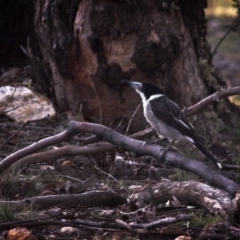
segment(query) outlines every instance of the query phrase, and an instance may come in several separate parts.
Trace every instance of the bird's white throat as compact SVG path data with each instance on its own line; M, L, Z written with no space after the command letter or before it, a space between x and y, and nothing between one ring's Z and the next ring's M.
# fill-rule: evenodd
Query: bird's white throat
M145 94L144 96L143 92L136 90L140 95L142 99L143 104L144 103L147 103L155 99L157 99L161 97L164 97L166 95L162 94L156 94L151 96L150 98L146 99Z

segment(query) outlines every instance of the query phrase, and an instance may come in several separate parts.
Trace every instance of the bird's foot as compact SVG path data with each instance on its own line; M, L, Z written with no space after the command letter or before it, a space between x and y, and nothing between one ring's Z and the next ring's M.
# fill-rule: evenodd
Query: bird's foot
M175 140L172 140L168 146L164 149L160 150L160 152L162 151L164 152L162 154L160 153L161 160L162 159L164 158L166 154L175 142Z
M169 140L168 139L164 137L165 138L158 138L154 140L150 140L146 143L151 144L156 144L164 146L168 146L169 144Z

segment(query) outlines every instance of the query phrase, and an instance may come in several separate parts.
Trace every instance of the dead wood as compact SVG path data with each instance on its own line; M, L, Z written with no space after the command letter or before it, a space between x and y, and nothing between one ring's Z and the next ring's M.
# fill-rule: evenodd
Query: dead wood
M139 224L134 223L130 223L128 224L121 220L117 219L116 218L116 223L120 226L129 230L134 230L132 229L136 228L144 230L149 230L151 229L162 225L175 223L183 221L189 221L193 219L193 214L179 214L179 215L168 217L163 218L152 222L146 223L137 223Z
M66 220L65 216L59 216L61 217L56 216L55 218L48 217L44 218L40 218L28 220L24 220L14 221L10 222L0 223L0 228L3 229L7 229L17 227L23 227L21 226L27 227L42 226L47 225L51 225L70 226L75 227L79 229L97 231L101 228L101 230L108 231L114 231L118 230L119 231L116 224L114 223L108 223L105 221L95 222L93 221L83 220L76 218L72 218L72 220L69 216Z
M0 227L3 229L16 227L23 226L28 227L48 225L56 225L73 226L79 229L90 230L94 230L96 231L100 229L106 231L116 231L120 229L125 229L129 230L133 232L144 233L148 233L148 230L152 229L159 226L168 224L175 223L182 221L189 221L195 217L191 214L180 214L174 217L167 217L159 219L155 221L140 224L134 223L128 223L122 220L118 219L112 222L104 221L92 221L79 219L74 217L70 217L66 218L63 215L58 218L50 218L50 217L39 219L23 220L19 221L15 221L7 223L0 223Z
M85 193L77 194L52 195L44 196L37 196L35 197L17 201L0 201L0 204L10 206L14 209L18 210L22 210L27 207L30 207L36 210L41 210L53 207L69 208L86 207L98 207L96 206L115 207L127 203L126 199L120 195L112 191L108 191L97 190L91 191Z
M142 139L148 138L154 135L155 134L155 130L151 127L146 129L130 135L130 137L134 138L135 139L144 140ZM81 142L83 146L84 145L90 144L92 143L99 142L101 139L97 136L92 136L90 137L89 137L85 139Z
M220 99L225 98L229 96L238 95L240 94L240 87L231 87L233 88L228 88L226 89L222 88L217 91L213 94L205 98L194 105L190 107L184 109L184 112L187 117L201 112L209 105L215 102L216 101L218 102Z
M41 140L33 144L10 155L6 158L0 163L0 171L2 172L14 163L19 160L31 154L50 146L66 141L70 140L73 136L80 132L87 133L91 133L101 137L102 139L111 143L142 155L148 155L157 158L161 159L161 155L163 151L164 147L156 144L148 144L145 142L133 139L123 135L107 127L97 124L88 123L71 121L68 126L67 130L61 133ZM240 189L240 185L225 177L215 170L203 163L193 159L190 159L176 152L170 151L165 155L165 163L181 169L195 173L203 178L211 184L220 188L233 195Z
M17 162L16 167L21 168L22 168L28 165L40 163L54 163L57 159L68 156L89 155L105 152L113 150L117 147L116 146L110 143L104 142L100 142L99 144L100 138L96 136L95 136L84 139L82 142L83 145L98 142L98 144L92 145L82 146L78 146L68 145L55 149L54 149L40 153L37 153L29 155L23 158L19 161ZM145 138L153 135L155 131L151 128L147 129L131 135L129 136L135 139L143 139Z
M72 145L68 145L55 149L40 153L32 154L23 158L16 164L18 168L22 168L26 166L31 164L44 163L54 163L57 159L68 156L89 155L104 152L113 150L115 147L114 145L104 142L106 143L100 143L95 145L79 146Z
M142 191L138 193L138 201L143 202L151 200L150 201L155 204L165 203L170 200L172 200L173 196L182 202L196 206L200 206L206 208L209 212L214 213L219 213L223 214L225 211L229 212L232 207L232 202L229 194L222 190L214 188L210 186L200 182L192 181L185 181L181 182L177 181L171 181L166 179L162 180L151 187L151 196L149 196L149 190Z

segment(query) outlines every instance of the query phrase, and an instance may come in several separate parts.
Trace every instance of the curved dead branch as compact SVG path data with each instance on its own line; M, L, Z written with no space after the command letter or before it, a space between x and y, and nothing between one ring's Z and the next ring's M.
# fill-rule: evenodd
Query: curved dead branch
M233 88L229 88L225 89L225 88L220 89L213 94L205 98L199 102L192 106L184 109L184 114L188 117L195 114L200 112L209 105L214 102L226 97L234 95L239 95L240 93L240 87L231 87Z
M0 172L2 172L15 162L27 156L43 149L52 145L57 144L61 142L70 140L73 136L81 132L94 134L98 136L103 140L124 148L127 150L135 152L142 155L148 155L157 158L161 159L164 147L156 144L148 144L145 142L133 139L123 135L109 128L102 125L90 123L70 121L67 130L61 133L41 140L33 144L10 155L6 158L0 163ZM223 189L230 194L233 195L240 189L240 185L225 177L215 170L209 167L205 164L196 160L187 158L176 152L170 151L166 153L165 159L165 163L184 170L192 172L200 176L213 185Z
M23 158L18 162L16 164L18 168L22 168L26 166L31 164L44 163L53 163L60 158L70 156L89 155L113 150L113 149L117 147L109 143L105 142L97 145L78 146L72 145L68 145L55 149L50 150L45 152L31 154Z
M17 166L18 168L22 168L28 165L40 163L53 163L58 159L62 157L70 156L87 155L88 155L105 152L113 150L117 147L116 146L112 144L104 142L101 142L101 144L93 145L82 146L68 145L58 148L43 152L39 153L35 153L27 156L21 159L21 160L17 162ZM154 130L151 128L147 129L131 135L130 137L137 139L143 139L151 136L154 134ZM93 136L85 139L80 143L83 145L94 143L100 141L100 138L97 136Z

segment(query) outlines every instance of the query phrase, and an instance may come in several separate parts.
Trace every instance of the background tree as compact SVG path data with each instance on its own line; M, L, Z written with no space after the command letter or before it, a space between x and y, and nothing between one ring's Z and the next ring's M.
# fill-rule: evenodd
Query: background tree
M14 9L18 9L23 14L16 15L23 19L18 26L24 26L26 30L17 35L22 36L28 35L27 55L30 62L30 69L33 80L39 90L51 97L60 112L71 111L82 114L85 120L102 123L114 127L126 125L141 99L131 91L120 84L122 79L146 80L156 82L165 90L169 97L178 102L181 107L189 106L217 90L225 84L214 76L211 61L210 48L206 39L207 23L204 11L207 6L207 1L198 0L194 1L180 0L165 1L161 0L131 0L127 1L119 0L72 0L68 1L60 0L52 1L48 0L26 1L17 3ZM210 115L214 119L219 117L226 122L233 119L234 107L226 100L213 105L216 115ZM144 127L146 123L140 111L134 119L132 126L134 131ZM204 121L209 118L209 114L201 117ZM1 5L10 7L5 0ZM221 119L216 124L221 125ZM22 44L24 40L17 42Z

